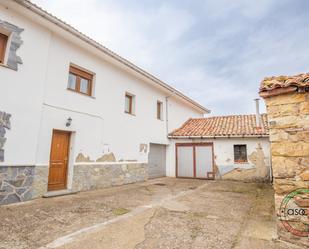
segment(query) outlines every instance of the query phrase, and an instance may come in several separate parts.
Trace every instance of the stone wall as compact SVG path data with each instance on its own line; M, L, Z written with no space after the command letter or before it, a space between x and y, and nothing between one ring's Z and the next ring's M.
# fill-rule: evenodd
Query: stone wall
M47 193L48 182L49 166L39 166L35 167L35 176L33 180L31 191L32 191L32 199L41 197L45 194Z
M303 245L308 245L308 237L303 237L295 235L287 230L283 225L280 207L283 200L290 192L300 188L309 189L309 93L300 93L294 92L270 97L265 99L267 107L268 118L270 126L270 135L272 158L273 175L274 179L275 199L275 203L278 219L278 234L280 239ZM300 229L308 229L308 223L307 225L299 220L295 220L294 226Z
M48 167L22 166L0 166L0 205L13 203L25 201L36 198L40 197L47 192L47 187Z
M25 30L3 20L0 20L0 27L10 33L11 39L10 43L9 53L7 63L7 67L17 71L18 69L18 64L22 64L22 59L17 55L17 51L22 44L23 43L20 34Z
M137 163L131 163L127 164L126 163L122 164L89 164L81 165L79 164L74 166L73 183L73 191L83 191L108 187L144 181L148 179L148 168L147 164Z
M148 179L148 168L147 164L139 163L109 164L95 164L78 164L74 166L73 181L72 189L75 191L83 191L127 184L144 181ZM0 205L20 202L42 197L47 191L49 166L0 166Z

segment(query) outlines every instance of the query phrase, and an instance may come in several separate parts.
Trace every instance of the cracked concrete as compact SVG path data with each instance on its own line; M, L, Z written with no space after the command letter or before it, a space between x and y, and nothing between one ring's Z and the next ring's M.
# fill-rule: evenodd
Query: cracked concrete
M275 229L273 193L271 186L263 184L245 183L226 181L209 181L167 178L162 178L141 183L82 193L72 196L67 196L48 199L41 199L21 204L0 207L0 221L2 222L0 230L0 248L50 248L73 249L77 248L90 249L134 249L177 248L181 249L230 248L236 249L243 248L257 249L264 248L276 249L297 248L290 245L272 240L275 235ZM128 210L128 213L115 215L119 209Z

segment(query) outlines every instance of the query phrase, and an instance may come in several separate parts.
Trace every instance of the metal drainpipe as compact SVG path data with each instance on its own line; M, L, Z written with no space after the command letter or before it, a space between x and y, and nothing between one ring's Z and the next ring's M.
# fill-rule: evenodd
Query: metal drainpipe
M255 99L254 99L256 103L256 123L257 127L261 127L260 113L259 106L259 100L261 99L257 98Z
M166 132L168 137L169 132L169 128L168 124L169 120L168 115L168 100L169 96L166 96L165 99L166 115Z

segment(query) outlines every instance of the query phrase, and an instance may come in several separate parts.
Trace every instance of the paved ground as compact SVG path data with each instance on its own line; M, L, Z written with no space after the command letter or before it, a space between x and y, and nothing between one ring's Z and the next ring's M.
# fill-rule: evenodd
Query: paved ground
M250 184L226 181L209 181L167 178L162 178L147 182L82 193L75 195L45 199L41 199L21 204L0 207L0 249L30 249L34 248L91 249L142 249L173 248L186 249L227 248L274 249L295 248L283 243L272 241L275 229L273 213L273 192L271 186L260 184Z

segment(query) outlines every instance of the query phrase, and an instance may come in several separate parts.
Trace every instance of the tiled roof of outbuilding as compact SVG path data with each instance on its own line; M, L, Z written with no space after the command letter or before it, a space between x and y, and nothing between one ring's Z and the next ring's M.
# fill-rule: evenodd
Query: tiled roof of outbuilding
M261 114L261 121L262 127L257 127L256 120L256 115L241 115L221 116L205 118L190 119L186 122L179 128L170 133L168 137L234 137L249 137L268 136L269 132L268 129L267 118L267 114Z

